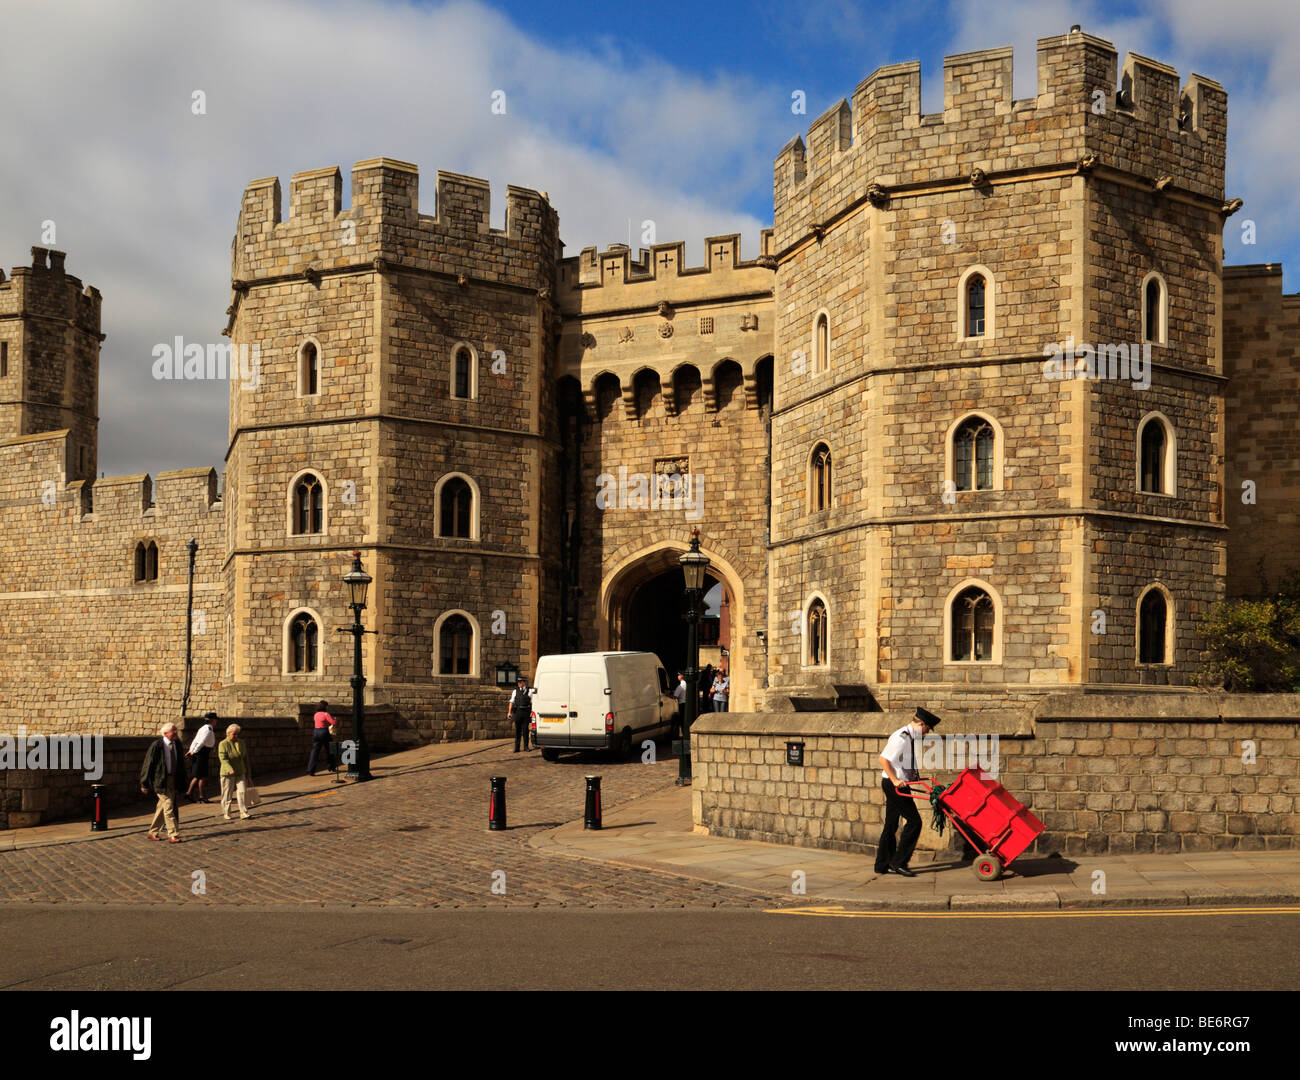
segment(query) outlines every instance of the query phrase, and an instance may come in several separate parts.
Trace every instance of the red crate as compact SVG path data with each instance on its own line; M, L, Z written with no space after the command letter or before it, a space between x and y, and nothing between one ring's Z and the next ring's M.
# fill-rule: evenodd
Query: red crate
M990 853L997 856L1004 867L1031 845L1044 828L1043 823L1013 797L995 780L977 770L968 768L961 773L955 782L942 792L941 801L960 823L982 841Z

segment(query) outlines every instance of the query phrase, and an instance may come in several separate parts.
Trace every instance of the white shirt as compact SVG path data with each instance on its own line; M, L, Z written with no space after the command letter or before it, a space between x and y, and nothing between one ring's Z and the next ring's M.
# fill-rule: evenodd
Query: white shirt
M529 689L525 688L521 691L521 689L517 687L512 693L508 703L510 705L515 704L517 696L522 692L527 697L530 693Z
M216 743L214 732L211 724L205 723L199 730L191 744L189 750L189 754L195 754L202 747L212 748Z
M891 734L881 755L891 763L900 782L905 781L905 769L914 768L913 760L914 743L920 743L922 736L915 729L912 723L908 723ZM882 778L889 779L888 773L882 768Z
M686 682L680 679L673 691L673 696L678 703L684 703L686 695Z
M166 773L171 774L176 773L176 756L178 748L176 740L169 740L164 737L165 763Z
M718 699L727 697L729 693L729 678L725 676L721 676L715 680L713 687L713 698Z

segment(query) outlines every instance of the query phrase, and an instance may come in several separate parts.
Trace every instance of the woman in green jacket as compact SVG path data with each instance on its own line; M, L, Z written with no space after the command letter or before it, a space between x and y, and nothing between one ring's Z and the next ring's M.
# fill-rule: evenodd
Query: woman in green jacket
M237 724L230 724L226 730L226 739L221 742L218 748L220 767L221 796L224 819L228 821L232 820L229 813L232 796L237 799L241 820L251 817L246 806L246 786L251 776L251 764L246 745L239 737L242 728Z

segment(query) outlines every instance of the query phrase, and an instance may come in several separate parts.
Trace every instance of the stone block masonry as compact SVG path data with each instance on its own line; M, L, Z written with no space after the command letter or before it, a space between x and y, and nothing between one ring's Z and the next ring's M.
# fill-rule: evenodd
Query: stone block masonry
M1101 694L1050 696L1038 704L1031 724L1007 714L944 712L940 734L999 733L999 782L1047 826L1032 852L1070 854L1290 849L1300 844L1300 702L1294 695L1170 695L1162 697ZM911 712L817 714L817 713L705 715L694 726L694 821L715 835L850 851L875 852L884 808L878 759L888 734L910 720ZM785 765L786 741L804 741L805 766ZM939 845L926 816L925 844ZM940 774L941 784L956 777Z

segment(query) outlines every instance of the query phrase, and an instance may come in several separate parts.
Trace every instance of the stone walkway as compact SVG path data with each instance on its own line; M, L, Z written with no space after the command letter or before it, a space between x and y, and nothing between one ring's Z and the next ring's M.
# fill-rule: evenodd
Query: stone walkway
M152 811L115 817L108 832L92 834L84 821L0 833L0 902L189 903L267 905L544 906L674 907L827 905L914 910L1172 905L1300 904L1300 852L1245 852L1069 858L1022 857L999 882L980 883L968 867L920 852L913 862L916 879L876 875L867 856L698 835L691 826L689 789L675 788L676 761L621 763L595 754L546 764L537 753L514 755L505 741L430 746L377 759L374 783L333 785L328 774L282 778L262 785L263 804L249 821L223 822L218 802L182 807L182 845L152 843L143 836ZM587 832L582 825L586 772L603 775L604 829ZM487 830L489 777L506 775L509 830Z
M856 908L897 908L920 911L1002 908L1078 908L1102 906L1300 904L1300 852L1225 852L1167 855L1047 857L1022 856L999 881L979 882L969 865L960 865L947 855L918 852L911 863L915 878L875 874L871 856L698 835L692 827L689 793L671 787L605 814L602 831L585 831L580 820L532 837L530 845L553 854L681 874L794 901L832 901Z

